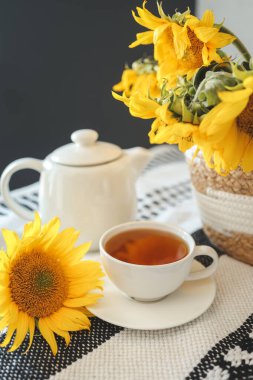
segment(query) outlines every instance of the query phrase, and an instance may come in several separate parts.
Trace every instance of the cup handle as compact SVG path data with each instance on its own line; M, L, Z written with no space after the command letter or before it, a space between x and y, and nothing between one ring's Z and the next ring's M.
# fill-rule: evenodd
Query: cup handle
M36 171L41 172L43 168L43 161L37 159L29 158L22 158L24 159L19 159L13 162L6 167L2 174L1 179L1 190L3 198L7 206L19 216L24 219L31 220L34 218L34 213L31 211L20 205L12 198L11 193L9 187L9 183L12 175L16 172L20 170L27 169L32 169Z
M212 248L208 246L196 246L194 250L194 257L201 256L203 255L211 257L213 260L212 264L205 268L196 272L190 273L186 279L186 281L189 281L203 279L208 277L215 273L216 269L217 271L218 263L219 259L216 251Z

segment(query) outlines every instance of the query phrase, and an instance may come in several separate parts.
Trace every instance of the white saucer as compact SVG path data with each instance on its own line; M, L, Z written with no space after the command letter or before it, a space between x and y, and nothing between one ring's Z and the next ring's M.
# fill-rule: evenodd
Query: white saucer
M132 329L147 330L157 330L175 327L186 323L193 320L198 317L208 309L212 303L214 299L216 291L216 284L212 277L202 280L185 282L177 291L158 301L154 302L139 302L129 298L118 290L110 281L106 276L104 287L104 297L100 299L96 305L87 307L89 311L101 319L115 325ZM194 260L192 271L197 271L201 269L202 265Z

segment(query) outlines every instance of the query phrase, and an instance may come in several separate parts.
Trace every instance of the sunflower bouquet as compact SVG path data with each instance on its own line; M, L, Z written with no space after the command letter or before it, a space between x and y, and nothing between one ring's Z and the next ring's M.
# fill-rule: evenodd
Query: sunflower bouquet
M146 6L148 1L144 1L143 6L138 8L132 13L135 21L147 30L136 35L136 40L128 46L132 48L142 45L153 44L153 56L138 59L123 71L121 81L113 87L113 97L127 105L132 116L147 119L153 119L149 136L151 144L177 144L181 152L192 151L191 155L202 164L192 165L192 179L201 199L201 204L210 204L209 210L203 210L202 215L205 229L214 241L229 253L242 259L241 250L253 251L253 227L250 215L242 214L235 224L232 233L239 242L237 246L227 238L231 233L231 221L236 217L227 210L234 210L234 205L238 203L238 199L231 198L224 211L230 225L219 223L215 226L217 220L223 220L218 214L211 214L211 210L218 210L223 208L202 196L208 196L210 184L214 185L216 200L222 201L217 191L228 192L245 197L241 209L253 211L252 199L253 167L253 61L246 47L223 23L217 24L212 10L206 10L201 18L192 15L189 8L184 13L177 12L171 15L165 13L161 4L157 5L157 15L151 13ZM240 58L233 58L221 49L233 43L240 53ZM253 264L253 258L244 257L243 260ZM246 235L246 243L242 242Z
M202 152L208 166L213 168L220 174L227 174L239 166L246 172L253 170L253 63L248 52L242 43L221 24L215 24L213 11L207 10L200 19L192 15L189 9L183 13L177 12L171 16L165 14L161 5L158 4L158 17L148 11L144 2L142 8L137 7L137 15L133 11L133 16L136 22L149 30L136 35L137 39L129 47L133 48L139 45L154 44L154 55L150 58L139 59L123 72L121 82L115 85L113 95L116 99L122 101L129 109L131 115L145 119L154 119L149 136L151 144L159 144L163 143L178 144L180 150L184 152L193 146L197 146ZM234 61L220 49L232 43L236 44L242 53L243 60L240 64Z

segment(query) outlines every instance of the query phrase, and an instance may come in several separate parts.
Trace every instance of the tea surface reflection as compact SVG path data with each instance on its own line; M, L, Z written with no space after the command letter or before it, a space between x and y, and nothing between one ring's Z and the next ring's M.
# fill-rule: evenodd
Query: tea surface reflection
M121 261L134 264L145 265L160 265L175 262L185 257L188 252L188 248L185 242L177 236L173 234L161 231L149 229L134 229L132 230L122 232L114 236L106 242L105 249L111 256Z

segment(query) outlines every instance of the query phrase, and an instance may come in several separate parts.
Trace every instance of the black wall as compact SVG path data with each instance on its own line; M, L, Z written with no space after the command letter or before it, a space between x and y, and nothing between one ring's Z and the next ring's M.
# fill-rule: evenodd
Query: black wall
M151 122L132 118L124 106L112 99L110 91L113 84L119 81L124 64L139 58L146 49L141 48L129 49L127 45L135 39L136 32L142 29L134 22L130 11L143 2L135 0L72 0L0 0L0 128L1 132L0 147L0 173L7 164L17 158L28 156L42 158L59 146L69 142L69 137L72 131L82 128L92 128L98 131L102 140L110 141L125 147L137 145L149 146L147 135ZM189 5L193 11L193 1L177 0L164 0L164 7L167 11L184 10ZM32 172L15 175L13 183L14 187L22 186L36 179ZM148 9L156 10L156 1L149 0Z

